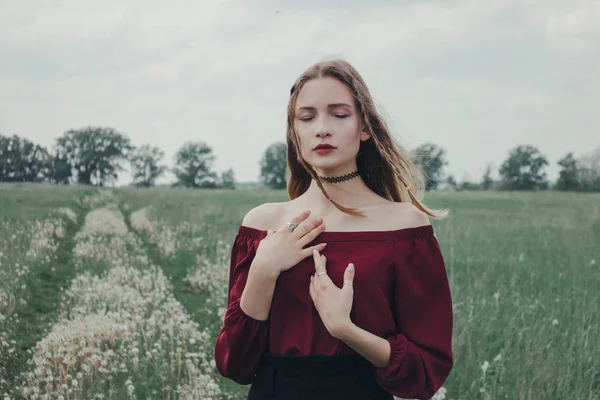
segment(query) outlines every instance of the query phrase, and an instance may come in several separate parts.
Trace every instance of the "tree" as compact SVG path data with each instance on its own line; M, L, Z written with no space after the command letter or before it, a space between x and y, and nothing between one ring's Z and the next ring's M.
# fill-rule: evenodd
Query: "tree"
M412 157L414 162L424 173L426 180L426 190L436 189L442 180L443 169L448 163L446 159L446 151L440 147L432 143L425 143L412 151Z
M577 160L577 164L579 172L579 179L581 186L581 190L588 192L596 192L600 191L600 148L599 148L587 154L582 156Z
M456 181L455 177L451 174L446 178L446 183L447 187L451 190L457 190L458 184Z
M149 145L144 145L132 151L129 159L132 168L133 178L133 185L137 186L148 187L154 186L157 179L162 175L163 175L167 168L165 165L158 165L164 157L164 152L157 147L152 147Z
M477 191L481 189L480 185L474 182L466 181L462 181L459 185L457 189L457 190L462 191Z
M0 135L0 181L11 182L43 182L48 171L49 154L46 149L26 139L15 135L8 137Z
M480 185L478 183L472 182L469 174L465 173L461 181L457 186L457 190L460 191L476 191L481 189Z
M175 157L175 167L173 171L178 181L173 186L181 186L191 188L214 188L218 187L218 176L215 172L211 171L215 158L210 147L205 142L186 142L178 151Z
M579 171L577 166L577 162L574 157L572 152L570 152L558 161L558 165L563 168L559 171L559 177L556 183L555 188L561 191L576 191L580 189L579 175Z
M93 184L103 186L108 183L114 181L118 178L118 172L123 170L122 163L127 160L129 153L134 149L128 137L112 128L104 127L87 127L77 130L69 130L61 137L57 139L57 146L62 154L66 155L67 161L75 173L76 182L80 184L89 185Z
M273 189L285 189L286 187L287 145L282 142L277 142L269 146L264 152L260 162L260 179L265 185Z
M492 165L488 164L484 173L480 187L483 190L490 190L492 189L494 185L494 181L491 177Z
M228 189L235 189L235 176L233 168L228 170L221 173L221 188Z
M73 175L71 166L69 162L68 155L64 153L64 150L56 146L50 150L50 156L48 164L48 171L45 179L50 183L57 184L69 184Z
M515 148L511 151L508 158L502 165L499 171L502 179L499 189L510 190L542 190L548 188L548 184L544 167L548 165L547 159L541 154L537 148L527 145L522 145Z

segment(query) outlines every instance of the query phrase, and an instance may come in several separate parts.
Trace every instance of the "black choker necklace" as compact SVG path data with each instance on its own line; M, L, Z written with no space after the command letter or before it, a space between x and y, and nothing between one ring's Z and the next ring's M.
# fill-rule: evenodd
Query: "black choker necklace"
M336 177L327 177L319 176L319 178L329 183L337 183L349 180L359 176L358 170L356 171L342 176Z

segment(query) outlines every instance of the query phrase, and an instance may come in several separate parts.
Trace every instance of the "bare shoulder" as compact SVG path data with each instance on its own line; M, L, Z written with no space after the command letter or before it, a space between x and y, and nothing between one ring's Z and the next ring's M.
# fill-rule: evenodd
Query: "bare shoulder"
M397 229L412 228L427 225L431 225L429 215L419 209L411 203L403 202L391 202L388 217L388 219L390 214L396 216L393 219Z
M253 208L247 212L242 221L242 225L259 230L267 230L273 226L277 217L280 213L284 203L271 202L262 204Z

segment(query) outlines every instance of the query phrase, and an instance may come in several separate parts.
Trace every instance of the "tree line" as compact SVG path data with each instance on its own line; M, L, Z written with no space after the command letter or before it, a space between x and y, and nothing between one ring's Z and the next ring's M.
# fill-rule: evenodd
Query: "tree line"
M172 172L176 179L170 186L192 188L213 188L235 189L236 185L234 172L231 168L220 173L212 170L216 158L211 147L203 141L186 142L176 151L171 168L163 163L165 154L160 148L149 145L134 146L128 136L113 128L88 126L83 128L67 130L49 149L16 135L8 136L0 135L0 182L46 182L54 184L72 184L106 186L115 183L126 164L130 165L132 176L131 186L150 187L156 185L156 181L168 171ZM578 158L571 151L557 162L561 168L557 182L549 182L545 170L549 163L546 157L534 146L520 145L512 149L498 170L499 180L491 179L493 167L489 164L480 180L475 182L464 179L458 182L453 175L446 175L444 170L448 163L446 150L432 143L425 143L410 152L412 159L425 173L427 190L550 190L593 192L600 192L600 148ZM259 162L260 170L259 180L263 185L275 189L286 189L287 147L284 142L275 142L265 150Z
M171 186L194 188L221 188L234 189L234 173L232 168L219 174L212 169L216 158L211 147L204 142L186 142L178 150L174 158L174 164L171 168L163 164L164 152L159 148L145 144L138 147L134 146L128 136L110 127L89 127L66 131L49 149L16 135L8 137L0 135L0 182L46 182L56 184L72 184L106 186L116 182L126 163L130 165L133 178L131 185L145 187L155 186L156 182L165 172L171 171L177 179Z
M492 164L488 164L483 175L479 181L473 181L466 179L458 180L452 175L447 175L444 168L449 165L446 150L432 143L425 143L410 151L411 158L423 172L425 176L426 190L510 190L527 191L550 190L586 192L600 192L600 148L578 158L571 152L566 153L558 162L560 170L558 179L553 183L548 180L545 169L549 164L548 160L535 146L527 145L518 145L513 148L498 169L499 179L494 180L492 176L493 168ZM271 145L265 152L261 161L261 180L270 187L281 189L286 187L285 173L286 163L286 144L282 142Z
M508 190L529 191L550 190L584 192L600 192L600 148L577 158L572 152L567 152L557 163L560 167L558 179L554 182L549 182L545 168L550 165L547 158L537 147L530 145L518 145L511 149L507 157L498 168L499 179L495 180L491 177L493 169L492 164L488 164L483 175L480 180L475 182L465 179L459 182L453 175L444 175L444 168L448 163L445 150L431 143L427 143L420 146L411 152L416 164L420 166L426 175L426 190L435 189L441 186L453 190Z

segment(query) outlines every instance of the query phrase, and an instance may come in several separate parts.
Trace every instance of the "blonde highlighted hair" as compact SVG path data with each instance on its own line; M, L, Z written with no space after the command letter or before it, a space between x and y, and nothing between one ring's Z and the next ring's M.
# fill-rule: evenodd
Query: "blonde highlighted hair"
M376 109L373 99L367 86L358 71L347 61L339 58L314 64L298 77L291 89L288 108L286 140L287 144L287 164L290 174L287 188L290 199L295 199L304 193L309 187L313 178L325 196L336 208L345 213L358 216L365 216L362 212L355 208L347 208L331 199L314 169L302 158L298 138L294 130L295 108L298 95L304 84L311 80L326 77L334 78L347 86L354 97L354 102L362 121L362 128L372 136L361 144L356 159L358 171L365 184L374 192L390 201L399 202L410 202L431 217L440 219L447 216L448 210L435 210L427 207L421 202L425 191L425 181L423 173L411 159L410 155L390 134L387 124Z

